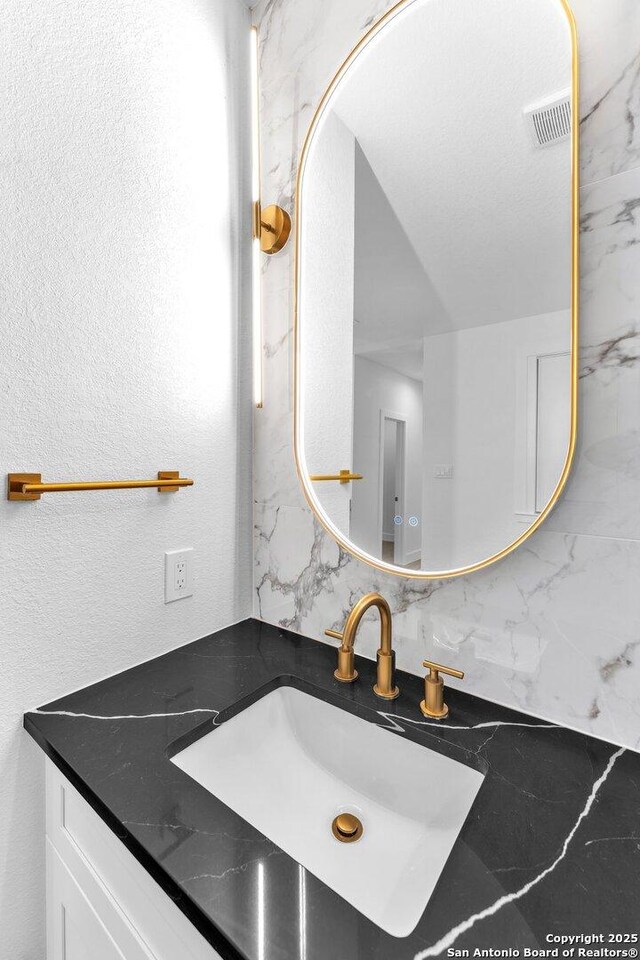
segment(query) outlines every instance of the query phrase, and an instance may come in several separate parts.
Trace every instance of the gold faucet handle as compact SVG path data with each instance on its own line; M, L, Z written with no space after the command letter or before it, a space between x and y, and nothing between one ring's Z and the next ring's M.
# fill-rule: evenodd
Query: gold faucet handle
M441 677L440 673L459 679L464 679L464 672L425 659L422 665L430 670L424 681L424 698L419 705L424 716L437 720L444 719L449 713L448 707L444 702L444 682Z
M437 663L426 659L423 663L423 667L430 669L430 678L438 681L438 674L442 673L457 679L464 679L464 672Z
M344 634L335 630L327 629L324 634L341 642L341 646L338 650L338 666L334 673L334 677L338 680L345 683L353 683L358 677L358 673L355 667L355 657L353 649L345 650L343 644L344 638Z

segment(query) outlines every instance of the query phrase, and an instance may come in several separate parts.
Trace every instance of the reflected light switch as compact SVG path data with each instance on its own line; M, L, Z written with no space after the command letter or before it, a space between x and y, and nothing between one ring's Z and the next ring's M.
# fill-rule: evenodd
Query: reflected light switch
M436 464L434 467L434 478L441 479L453 479L453 464Z

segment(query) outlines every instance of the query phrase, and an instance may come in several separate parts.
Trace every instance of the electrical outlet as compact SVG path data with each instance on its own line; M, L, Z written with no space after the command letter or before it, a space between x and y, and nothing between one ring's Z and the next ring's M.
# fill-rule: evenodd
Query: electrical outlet
M165 604L193 595L192 581L193 547L181 550L165 551Z

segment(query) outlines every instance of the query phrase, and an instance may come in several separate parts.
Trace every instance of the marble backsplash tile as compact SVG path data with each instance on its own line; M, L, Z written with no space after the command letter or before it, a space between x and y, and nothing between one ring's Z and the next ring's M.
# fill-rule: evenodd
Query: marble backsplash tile
M634 0L570 0L577 23L581 70L581 93L582 175L583 183L604 179L640 165L640 128L637 121L640 111L640 5Z
M353 602L366 590L378 589L388 598L394 612L394 634L398 668L420 675L424 657L447 663L467 673L464 682L449 681L487 699L640 749L640 702L637 691L640 662L640 592L636 588L636 577L640 575L640 542L539 531L527 544L500 564L466 578L422 585L372 571L345 555L315 522L308 526L305 508L279 507L258 510L256 548L256 616L335 645L323 635L327 627L340 629ZM358 651L374 660L380 637L375 613L363 620L358 642Z
M353 601L366 590L380 589L392 604L399 667L419 674L424 656L441 657L468 672L462 686L475 694L640 750L640 603L636 577L640 574L640 121L640 4L635 0L574 0L582 64L582 186L581 359L579 446L571 479L562 501L545 526L516 553L485 571L461 579L421 583L381 574L344 554L319 526L306 505L296 477L292 446L292 361L291 352L293 245L264 262L262 295L264 324L265 408L256 412L254 439L255 561L255 615L328 642L323 629L341 624ZM264 0L253 12L261 33L261 57L264 197L292 208L298 154L314 109L336 67L373 20L389 6L376 0ZM358 650L373 657L377 646L376 623L364 622Z
M581 210L580 421L576 458L565 494L547 523L549 529L603 536L640 538L640 297L640 166L623 174L582 187Z

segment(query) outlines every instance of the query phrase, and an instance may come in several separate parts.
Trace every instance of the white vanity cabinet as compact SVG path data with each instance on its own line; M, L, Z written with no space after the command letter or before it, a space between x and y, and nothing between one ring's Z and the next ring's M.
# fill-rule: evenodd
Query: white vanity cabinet
M46 861L47 865L47 960L220 960L219 956L54 765L47 759Z

